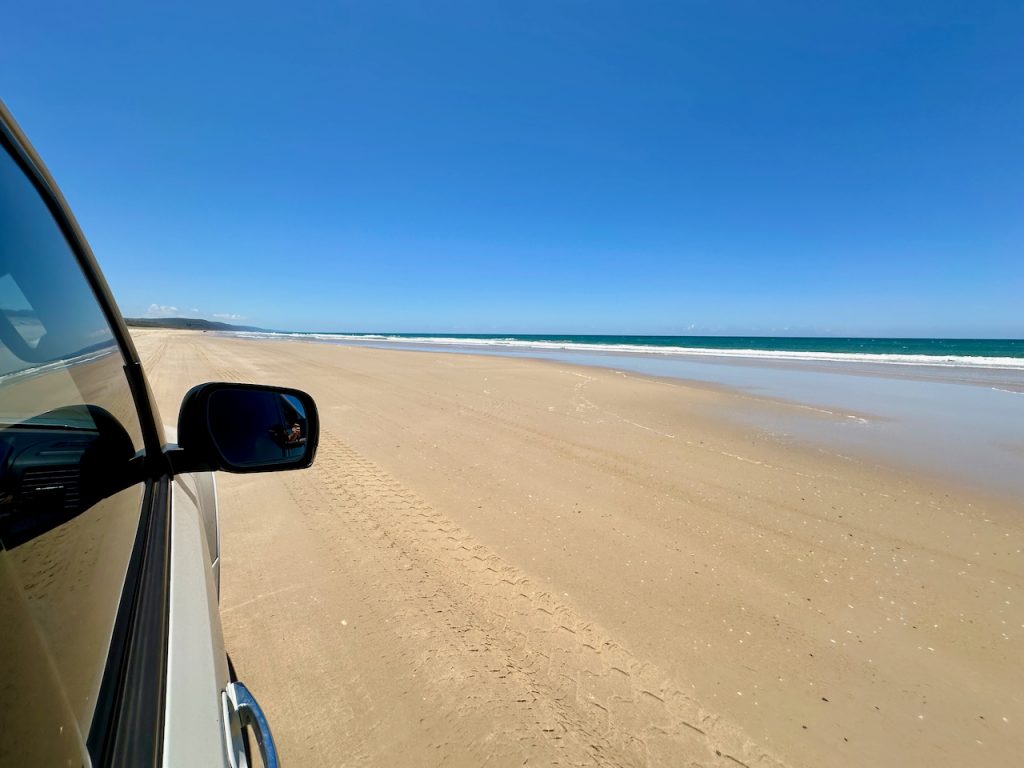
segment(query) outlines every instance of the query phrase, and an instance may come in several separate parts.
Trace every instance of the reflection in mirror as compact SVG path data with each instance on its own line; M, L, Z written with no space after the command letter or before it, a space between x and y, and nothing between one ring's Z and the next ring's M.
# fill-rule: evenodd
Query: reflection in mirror
M210 434L217 448L226 460L237 467L264 466L278 464L291 464L302 458L307 451L308 421L303 403L294 396L270 390L224 388L210 394L208 413Z

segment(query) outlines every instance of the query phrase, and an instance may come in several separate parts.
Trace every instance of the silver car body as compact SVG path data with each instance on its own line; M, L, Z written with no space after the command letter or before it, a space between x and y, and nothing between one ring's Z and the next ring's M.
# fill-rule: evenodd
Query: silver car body
M267 766L277 767L277 757L266 719L247 688L231 678L219 613L220 525L215 475L196 466L241 471L274 471L309 466L315 453L318 422L311 398L308 443L303 439L302 459L235 465L177 447L175 430L163 426L128 331L72 214L44 165L0 102L0 227L0 462L0 665L0 765L247 766L247 731L253 735ZM24 302L50 280L65 287L53 290L51 311L80 311L97 321L45 324L44 302ZM104 341L93 348L80 344L51 358L28 353L47 332L51 348L65 336L93 334L99 325ZM128 448L116 462L100 451ZM280 390L283 398L309 397L294 390ZM21 230L31 234L43 230L39 246Z

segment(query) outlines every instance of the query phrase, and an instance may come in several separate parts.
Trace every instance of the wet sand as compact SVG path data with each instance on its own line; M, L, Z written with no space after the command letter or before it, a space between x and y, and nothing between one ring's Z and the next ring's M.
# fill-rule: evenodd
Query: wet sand
M323 435L316 467L303 473L220 477L223 553L222 613L227 644L243 679L255 690L269 715L285 761L303 765L691 765L1013 765L1024 748L1024 718L1022 525L1019 506L951 486L947 481L843 458L811 445L785 442L721 416L741 397L728 392L557 362L223 338L188 332L134 332L165 420L171 424L187 387L205 380L254 381L300 387L314 394L322 413Z
M912 470L951 476L962 485L1016 499L1024 499L1024 476L1018 456L1024 441L1024 370L1018 367L987 368L974 365L872 363L846 360L790 360L765 357L718 357L707 354L623 353L475 345L466 346L371 340L342 344L436 352L440 351L520 357L613 369L624 375L636 374L672 380L685 380L690 387L701 382L739 394L749 394L754 407L745 408L733 397L722 412L724 418L759 427L779 437L808 441L837 453L857 455L863 462L879 461ZM828 415L849 417L844 421L816 418L823 411ZM762 408L767 400L789 407Z

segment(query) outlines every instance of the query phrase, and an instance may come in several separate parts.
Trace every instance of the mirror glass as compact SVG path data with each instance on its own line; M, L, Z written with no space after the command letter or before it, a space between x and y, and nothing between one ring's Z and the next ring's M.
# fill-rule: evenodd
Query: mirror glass
M304 458L308 449L308 423L305 406L299 398L270 389L224 388L211 393L208 408L210 433L217 448L227 461L238 467L250 467L294 464Z

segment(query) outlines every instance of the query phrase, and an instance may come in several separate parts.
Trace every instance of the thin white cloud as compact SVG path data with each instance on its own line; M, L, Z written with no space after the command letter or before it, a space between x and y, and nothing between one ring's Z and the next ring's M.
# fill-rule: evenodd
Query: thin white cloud
M154 303L147 308L147 314L151 316L170 316L177 315L179 311L177 307L169 305L161 305Z
M184 309L180 309L176 306L172 305L164 305L156 303L151 303L146 311L146 315L150 317L174 317L211 318L228 321L238 321L246 319L245 316L237 313L223 312L209 313L195 307Z

